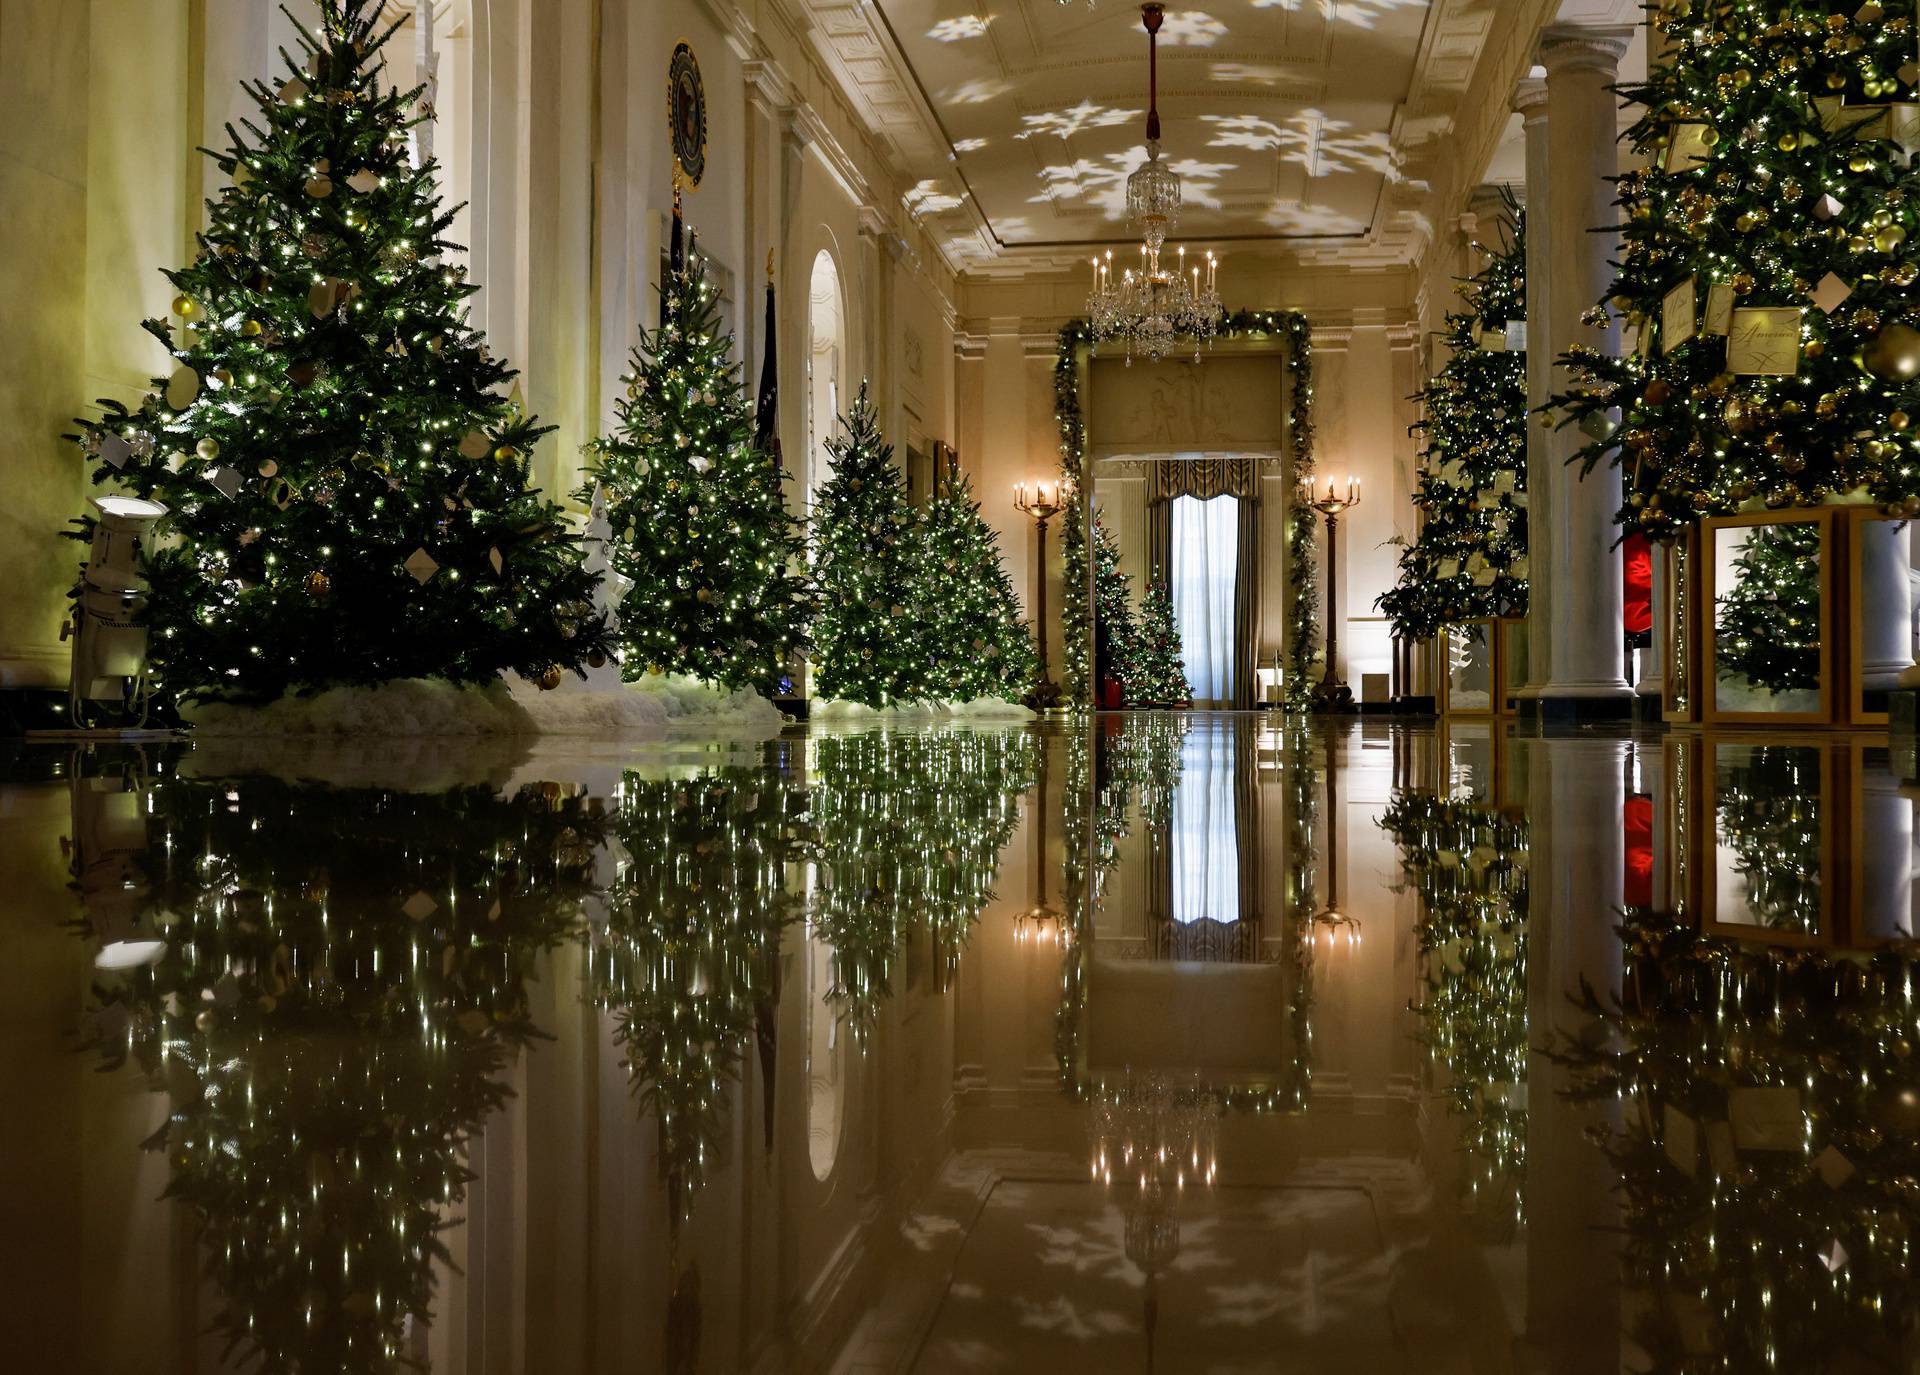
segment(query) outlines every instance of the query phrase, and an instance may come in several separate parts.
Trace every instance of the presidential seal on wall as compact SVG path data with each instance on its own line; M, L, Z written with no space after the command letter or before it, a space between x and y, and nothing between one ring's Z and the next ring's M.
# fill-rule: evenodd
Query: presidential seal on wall
M669 69L668 92L669 119L674 156L689 183L697 185L704 174L706 157L707 127L704 90L698 64L688 44L681 42L674 48Z

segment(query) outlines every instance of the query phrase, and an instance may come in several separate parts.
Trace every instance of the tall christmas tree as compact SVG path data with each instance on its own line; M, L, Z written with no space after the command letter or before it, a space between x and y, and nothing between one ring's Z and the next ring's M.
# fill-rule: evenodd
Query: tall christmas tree
M926 698L936 690L929 673L928 642L917 600L923 547L920 529L863 383L849 413L839 419L843 432L828 444L833 474L819 492L812 522L814 566L821 604L814 630L818 695L880 708Z
M630 582L621 601L618 637L627 678L653 670L684 673L732 688L750 687L771 695L804 643L813 597L805 573L801 529L784 504L781 467L754 443L754 420L703 257L695 248L672 266L663 285L661 328L642 332L612 435L590 445L584 501L597 483L606 491L615 571ZM673 231L677 242L682 232L677 195Z
M1119 547L1111 531L1096 512L1093 522L1093 530L1096 621L1095 626L1096 651L1106 675L1118 683L1124 696L1128 675L1138 655L1139 631L1132 606L1130 584L1119 566Z
M1524 217L1508 197L1513 230L1488 250L1487 264L1461 287L1463 309L1448 315L1445 341L1452 354L1417 398L1424 411L1413 432L1424 435L1420 481L1414 496L1420 522L1416 541L1401 551L1397 584L1375 600L1402 638L1427 639L1446 626L1477 618L1525 615L1527 600L1526 428L1527 412L1525 353L1506 348L1505 325L1525 319Z
M1828 496L1861 491L1901 514L1920 513L1920 464L1914 463L1910 419L1920 408L1920 242L1910 237L1920 196L1920 164L1908 164L1916 84L1914 0L1835 5L1801 0L1775 5L1666 0L1650 12L1663 37L1645 83L1626 90L1643 111L1630 136L1645 164L1619 179L1623 249L1607 304L1625 316L1627 347L1618 359L1590 346L1570 351L1574 388L1559 400L1591 439L1582 457L1619 464L1624 476L1623 524L1657 538L1753 500L1774 507L1817 504Z
M1165 582L1154 582L1147 588L1131 659L1124 679L1128 705L1183 705L1191 701L1192 689L1184 670L1183 648L1169 587Z
M444 253L451 214L438 207L431 167L411 167L406 150L418 92L383 90L375 0L321 0L321 32L300 31L306 66L291 61L279 86L248 85L260 113L215 161L233 180L211 203L196 262L172 274L178 323L144 322L172 358L171 369L135 407L104 399L102 418L78 423L95 478L166 506L147 565L151 664L162 688L184 696L264 700L291 690L423 676L481 684L510 669L555 686L561 671L608 651L608 639L561 511L531 486L528 449L542 433L505 394L513 372L490 356L462 306L474 289Z
M1723 679L1744 679L1755 687L1774 693L1819 688L1821 606L1820 599L1819 528L1803 522L1753 527L1732 564L1730 589L1716 599L1714 628L1716 673Z
M918 603L923 609L933 691L954 702L993 696L1016 701L1030 688L1038 666L1031 633L1022 615L993 530L983 520L969 480L954 464L924 515Z

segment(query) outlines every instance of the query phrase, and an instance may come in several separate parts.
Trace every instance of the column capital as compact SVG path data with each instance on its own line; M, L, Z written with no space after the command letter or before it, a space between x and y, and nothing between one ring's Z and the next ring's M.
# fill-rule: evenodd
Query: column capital
M1539 59L1549 76L1578 71L1595 72L1611 77L1616 74L1619 62L1628 49L1634 32L1633 28L1583 25L1552 25L1542 31L1539 47Z
M1547 91L1545 78L1528 76L1516 84L1511 103L1513 110L1521 115L1526 126L1545 120L1547 113Z

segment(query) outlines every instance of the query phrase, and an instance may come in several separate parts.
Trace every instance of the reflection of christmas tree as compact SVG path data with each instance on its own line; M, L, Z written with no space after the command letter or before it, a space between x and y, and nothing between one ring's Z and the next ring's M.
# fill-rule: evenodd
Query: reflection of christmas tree
M651 667L770 694L777 691L790 659L803 645L812 603L803 568L803 543L797 523L786 510L780 468L753 443L753 415L744 396L717 294L707 279L705 259L696 251L664 284L662 327L642 334L612 435L592 446L583 502L602 483L615 535L614 571L629 581L619 609L625 674L635 678Z
M760 1010L772 1000L781 930L804 913L801 865L808 850L806 823L780 769L770 766L721 768L689 779L651 781L629 773L620 791L612 833L622 852L617 877L607 892L608 927L593 960L596 1000L615 1014L628 1069L643 1112L653 1113L659 1130L661 1174L669 1193L671 1219L677 1228L702 1183L709 1152L724 1130L731 1087Z
M502 392L513 375L468 327L462 301L474 291L440 239L453 217L437 205L431 169L410 166L405 143L419 93L382 90L380 51L388 34L373 0L321 0L322 31L301 34L306 66L289 61L281 84L247 86L259 112L216 162L233 180L212 203L196 262L171 274L181 326L145 322L170 353L172 370L132 412L115 401L81 436L97 479L164 503L163 543L147 561L152 657L162 684L180 694L263 700L293 689L421 676L482 684L511 669L535 680L607 650L607 631L591 604L594 588L558 509L531 487L527 450L541 433Z
M209 1278L225 1301L216 1326L270 1371L329 1369L396 1371L408 1365L404 1327L428 1320L436 1268L450 1259L440 1235L466 1191L462 1143L509 1095L498 1076L515 1049L536 1034L525 999L534 956L568 932L589 889L596 821L554 789L529 789L504 800L482 787L435 795L305 788L247 778L224 784L168 780L152 793L152 885L141 927L165 946L157 961L103 979L94 1016L106 1052L133 1055L171 1094L170 1119L148 1144L167 1151L173 1176L166 1193L190 1208L199 1222Z
M1574 1096L1605 1104L1623 1123L1605 1145L1625 1197L1626 1267L1650 1300L1634 1337L1659 1371L1904 1370L1917 1311L1911 1239L1920 1223L1914 1180L1920 1172L1920 1062L1914 1055L1912 952L1886 951L1866 959L1750 946L1707 937L1666 917L1635 911L1623 927L1628 959L1621 1004L1612 1007L1587 990L1593 1028L1556 1049L1571 1070Z
M1754 686L1774 693L1819 687L1820 629L1820 596L1819 529L1810 522L1754 526L1733 563L1729 590L1717 598L1714 629L1716 666L1721 678L1744 678Z
M892 987L892 974L906 937L918 929L930 935L941 977L950 974L978 915L992 896L1001 853L1017 824L1019 801L1037 780L1036 739L1026 732L944 730L926 734L882 733L820 737L809 808L819 849L818 887L809 919L833 949L830 1000L844 1010L857 1037L868 1036Z
M1768 745L1746 747L1738 760L1723 752L1716 764L1716 839L1734 852L1733 870L1741 882L1745 915L1759 926L1814 935L1820 930L1821 878L1820 752L1817 747Z
M1486 266L1460 288L1465 309L1448 316L1445 342L1452 351L1445 365L1418 395L1424 418L1413 428L1425 436L1419 485L1414 500L1420 512L1419 537L1400 554L1398 584L1376 600L1400 636L1427 640L1445 626L1476 618L1525 615L1527 594L1526 417L1525 353L1505 349L1504 325L1525 319L1524 217L1512 206L1514 230L1501 245L1490 249ZM1499 347L1486 347L1488 332L1498 336Z
M926 623L923 632L931 659L930 679L935 695L954 702L994 697L1017 701L1031 686L1037 667L1037 656L994 533L981 516L969 482L955 464L925 513L919 587L915 600Z
M1123 673L1128 705L1186 705L1193 695L1184 669L1182 644L1168 584L1161 582L1148 586L1130 658Z
M813 556L820 589L820 607L815 626L817 686L820 696L881 707L927 697L930 686L926 644L915 599L921 555L919 531L889 445L881 437L876 414L863 383L850 412L839 420L841 431L829 444L832 475L819 492L812 522Z
M1447 1099L1461 1126L1471 1169L1467 1182L1478 1218L1507 1237L1521 1221L1527 1122L1525 1093L1529 1049L1527 1004L1528 824L1473 800L1398 794L1379 822L1400 847L1406 881L1421 902L1415 935L1424 957L1421 995L1415 1004L1432 1057L1445 1070Z

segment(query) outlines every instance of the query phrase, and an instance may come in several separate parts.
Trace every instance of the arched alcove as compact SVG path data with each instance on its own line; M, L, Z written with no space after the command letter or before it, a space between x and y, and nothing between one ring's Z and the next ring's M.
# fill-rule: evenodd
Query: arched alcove
M846 351L844 299L839 271L830 250L822 248L815 257L810 276L808 316L809 328L806 366L808 382L806 467L804 475L806 504L810 511L815 493L831 473L827 445L834 433L836 417L843 407L842 373Z

